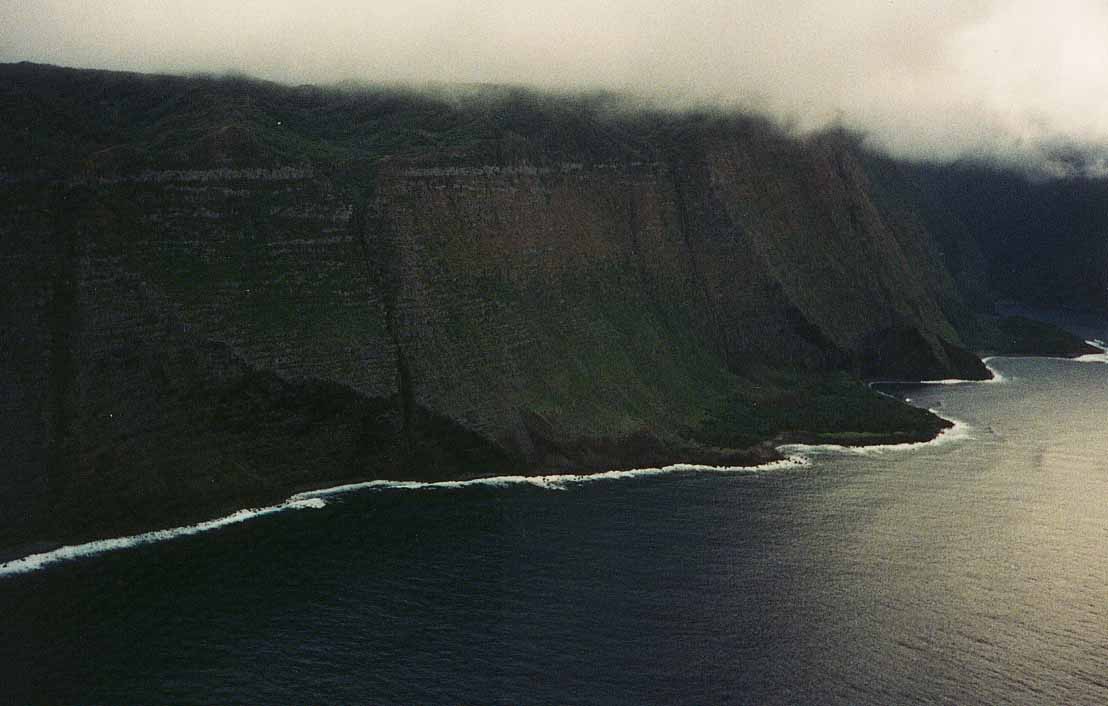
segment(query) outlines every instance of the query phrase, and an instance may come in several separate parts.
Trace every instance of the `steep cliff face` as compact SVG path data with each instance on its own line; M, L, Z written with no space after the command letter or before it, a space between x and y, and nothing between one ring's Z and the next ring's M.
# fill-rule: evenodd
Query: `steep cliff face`
M929 252L905 248L870 199L865 175L845 145L832 138L797 144L754 124L707 135L692 151L653 162L549 162L541 165L472 163L455 155L448 165L429 159L390 162L379 171L366 237L371 249L389 250L397 284L395 324L418 401L534 459L543 442L622 437L646 431L694 429L735 397L757 400L765 368L805 370L816 376L834 368L889 377L985 376L979 362L960 350L961 339L942 309L960 302L951 282L926 278L943 267Z
M628 116L510 96L458 106L421 98L290 89L246 82L152 78L18 66L0 71L9 128L1 129L0 240L3 244L0 455L10 460L0 480L0 546L29 539L86 537L192 520L243 504L279 499L293 489L355 479L460 477L512 471L591 470L671 462L746 463L773 457L767 441L781 434L849 433L854 438L924 438L943 426L940 420L867 391L859 377L986 377L987 371L967 349L990 327L991 291L971 275L982 259L974 244L958 244L957 227L937 228L927 192L901 176L886 176L848 137L834 133L797 141L756 120L705 116Z

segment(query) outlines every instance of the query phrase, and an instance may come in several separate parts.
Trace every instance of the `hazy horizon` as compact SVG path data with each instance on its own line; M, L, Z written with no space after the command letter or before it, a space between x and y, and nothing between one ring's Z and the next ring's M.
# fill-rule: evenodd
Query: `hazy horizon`
M871 144L898 157L943 161L964 157L986 158L1060 174L1066 165L1057 155L1081 155L1087 170L1103 174L1108 145L1108 71L1108 5L1094 0L1073 0L1061 8L1033 0L937 0L924 6L904 0L796 0L771 5L711 0L696 3L617 0L598 6L578 0L552 4L528 0L511 3L495 0L384 0L366 5L345 0L324 4L295 0L245 0L233 6L202 0L173 3L163 0L92 0L78 6L64 0L0 1L0 61L32 61L82 67L170 73L236 73L287 83L507 84L557 91L614 91L664 107L715 106L765 114L801 132L837 125L866 134Z

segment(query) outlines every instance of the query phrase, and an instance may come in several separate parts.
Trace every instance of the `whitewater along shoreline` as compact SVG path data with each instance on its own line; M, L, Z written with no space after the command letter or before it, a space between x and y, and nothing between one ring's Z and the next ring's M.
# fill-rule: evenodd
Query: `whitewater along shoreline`
M370 490L419 490L444 491L477 487L500 488L514 486L530 486L546 490L561 491L578 484L660 476L670 474L710 473L729 474L765 472L810 466L813 462L802 453L806 445L794 443L796 437L782 438L779 445L769 448L775 458L751 465L716 466L684 463L648 468L636 468L580 474L571 473L535 475L477 476L463 479L436 481L375 480L309 488L293 494L283 501L251 508L241 508L206 521L175 527L66 545L42 542L24 545L0 555L0 579L41 570L51 565L121 550L205 533L258 518L294 510L323 509L328 499L339 495ZM894 443L876 444L873 437L866 446L836 448L905 449L961 437L950 433L961 424L948 419L951 425L927 440L903 443L900 436L882 435L880 439ZM809 446L814 453L832 447L824 444Z
M525 485L547 490L564 490L573 485L675 474L704 473L752 473L812 466L813 457L828 453L849 453L866 455L908 451L973 439L970 427L962 421L944 416L932 408L931 413L945 422L945 427L931 434L906 432L893 434L791 432L779 435L748 455L764 457L753 464L721 466L685 463L580 474L568 473L522 475L476 476L451 480L427 481L381 479L326 486L319 484L301 489L282 501L227 512L213 519L181 526L67 545L42 542L23 545L0 554L0 579L33 572L54 564L209 532L262 517L295 510L323 509L330 497L369 490L449 490L477 487L505 487ZM938 385L1003 383L1007 378L988 364L995 359L1028 357L1108 364L1108 345L1095 339L1086 343L1102 352L1071 357L1008 355L990 356L982 359L992 376L986 380L868 381L869 387L898 384Z

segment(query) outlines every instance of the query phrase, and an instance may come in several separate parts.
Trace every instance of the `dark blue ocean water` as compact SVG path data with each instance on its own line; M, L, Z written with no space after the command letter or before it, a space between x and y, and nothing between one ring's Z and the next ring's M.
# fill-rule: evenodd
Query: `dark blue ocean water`
M902 388L899 393L969 424L969 438L907 451L814 454L812 466L750 473L687 473L570 485L561 491L530 486L368 491L329 498L326 508L274 514L212 532L48 566L37 572L0 578L0 701L16 703L254 703L592 704L697 703L968 704L1108 704L1108 365L1039 359L993 360L1006 383Z

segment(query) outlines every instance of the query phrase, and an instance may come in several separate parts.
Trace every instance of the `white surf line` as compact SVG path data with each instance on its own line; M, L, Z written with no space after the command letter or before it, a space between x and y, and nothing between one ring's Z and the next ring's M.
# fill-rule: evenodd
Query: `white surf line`
M960 420L942 415L936 409L928 409L931 413L954 425L944 429L931 440L920 442L907 442L895 444L880 444L857 446L834 444L787 444L776 447L780 453L803 458L832 454L840 454L866 456L911 451L974 439L970 425Z
M325 506L325 501L317 499L290 500L279 505L241 510L224 517L191 525L149 532L117 538L98 540L81 544L65 546L51 551L30 555L0 564L0 577L31 572L41 569L49 564L102 554L108 552L209 532L226 526L242 523L255 518L295 509L318 509Z
M1072 359L1077 362L1085 362L1108 363L1108 344L1099 339L1092 339L1085 342L1089 345L1099 349L1103 352L1099 354L1088 354Z
M1108 363L1108 345L1103 340L1097 339L1085 340L1086 344L1102 351L1101 353L1087 354L1075 357L1038 355L1024 356L1006 356L1002 355L992 356L982 359L986 364L990 361L996 359L1032 358L1085 363Z
M971 426L965 422L942 414L937 410L932 408L927 411L953 425L944 429L931 440L923 442L908 442L896 444L882 444L855 446L832 444L791 444L776 447L779 453L801 456L835 454L862 455L879 455L888 453L910 451L974 439ZM954 379L928 380L914 382L896 381L871 381L867 385L879 394L904 402L911 402L911 398L901 398L874 388L879 385L950 385L973 384L1000 384L1010 381L1000 371L989 365L990 361L1004 356L990 356L981 360L993 377L985 380Z
M778 446L777 450L782 453L802 455L807 454L843 453L858 455L875 455L893 451L898 452L974 439L969 425L959 420L944 416L934 409L928 409L932 413L954 425L944 430L932 440L926 442L864 446L850 446L830 444L818 445L809 445L799 444ZM868 383L872 390L875 385L900 384L956 385L965 384L997 384L1009 382L1008 378L990 364L993 360L1011 358L1011 356L998 355L986 357L981 360L994 377L987 380L946 379L921 381L917 383L907 383L891 381L876 381ZM1101 350L1100 354L1088 354L1074 358L1043 356L1031 356L1063 361L1080 362L1108 363L1108 345L1101 339L1086 340L1087 344ZM880 394L899 399L880 390L874 389Z
M872 389L877 385L950 385L973 384L998 384L1008 382L1008 378L989 364L991 361L1006 356L991 356L982 359L982 362L992 375L990 379L981 380L963 379L948 379L915 381L911 380L887 380L869 381L868 386ZM892 395L875 390L881 394L899 399Z
M1004 356L991 356L982 359L982 362L992 375L991 379L981 380L953 379L933 380L922 381L918 384L949 385L972 384L1000 384L1009 381L1001 372L993 367L989 363L993 360Z
M422 482L378 480L298 493L279 505L240 510L224 517L191 525L61 547L55 550L29 555L0 564L0 578L40 570L48 565L208 532L261 517L291 510L320 509L326 506L326 497L369 489L396 490L438 489L445 490L478 486L501 487L528 485L550 490L564 490L570 485L597 481L630 479L676 473L735 473L764 471L808 466L811 462L801 455L753 466L720 467L688 464L677 464L664 467L602 472L591 474L566 474L539 476L494 476L461 481Z
M446 490L480 486L495 487L506 487L514 485L529 485L549 490L565 490L571 485L602 481L608 481L648 477L676 473L736 473L765 471L806 466L811 464L806 458L794 457L752 466L712 466L689 464L678 464L662 467L611 471L588 474L560 474L537 476L494 476L458 481L400 481L378 480L304 492L293 496L290 500L297 501L310 500L371 489L390 490Z

